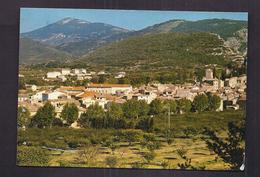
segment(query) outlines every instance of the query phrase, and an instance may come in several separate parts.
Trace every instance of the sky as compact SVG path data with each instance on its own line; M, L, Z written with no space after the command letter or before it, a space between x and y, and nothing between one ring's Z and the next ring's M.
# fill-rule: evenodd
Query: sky
M140 10L115 10L93 9L68 9L46 8L21 8L20 19L20 32L22 33L32 31L50 24L67 17L70 17L85 20L91 22L100 22L109 24L123 28L131 30L139 30L152 25L170 20L176 19L180 19L194 21L198 20L207 19L217 18L221 19L248 20L248 14L244 12L211 12L177 11L162 11Z

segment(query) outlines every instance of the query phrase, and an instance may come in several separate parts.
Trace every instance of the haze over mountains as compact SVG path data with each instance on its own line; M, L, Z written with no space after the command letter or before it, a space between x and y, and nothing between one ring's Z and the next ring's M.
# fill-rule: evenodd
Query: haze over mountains
M203 39L206 33L216 36L217 34L219 36L217 40L222 41L223 45L229 46L235 52L239 52L242 54L246 52L247 34L247 22L245 21L230 20L224 19L212 19L195 21L177 20L172 20L157 24L138 31L133 31L108 24L102 23L93 23L83 20L72 18L65 18L57 22L30 32L24 33L21 34L20 47L20 64L30 64L45 63L50 61L79 60L84 62L93 61L100 61L100 56L103 55L102 60L106 60L106 53L112 53L106 49L113 49L113 52L120 51L125 51L125 54L130 55L131 52L135 52L131 47L133 39L137 44L142 43L143 50L146 50L146 44L152 43L155 51L167 51L167 45L160 45L160 41L156 42L150 40L160 38L165 41L165 37L157 34L164 33L178 33L179 36L187 37L184 33L202 32L198 33ZM180 41L177 43L174 37L170 37L171 41L167 40L166 44L171 44L172 50L179 45ZM152 52L144 53L142 50L135 54L137 59L138 58L145 54L147 58L152 58ZM151 37L145 38L146 35L150 36L157 35L155 38ZM207 43L214 47L215 43ZM192 46L201 48L194 43ZM184 46L190 43L186 40ZM170 34L170 36L176 36L176 34ZM111 63L113 58L109 58ZM196 36L199 40L200 36ZM103 54L99 54L102 50ZM198 41L197 45L200 45ZM215 46L217 49L219 46ZM119 55L117 52L115 55ZM128 48L123 48L124 46Z

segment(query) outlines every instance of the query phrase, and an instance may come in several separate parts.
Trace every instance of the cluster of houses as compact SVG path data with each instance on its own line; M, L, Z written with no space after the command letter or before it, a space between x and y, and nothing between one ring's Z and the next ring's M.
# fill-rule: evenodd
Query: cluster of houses
M202 82L198 82L195 84L188 83L179 85L169 84L151 83L134 89L131 85L125 84L96 84L92 83L85 86L78 87L62 86L57 88L51 87L43 87L32 85L27 85L27 90L20 90L18 100L19 105L27 107L32 115L36 113L38 108L43 105L46 101L50 101L55 107L58 116L66 103L74 103L78 106L80 113L85 112L90 105L97 104L106 109L111 101L113 102L121 104L131 99L143 100L149 104L155 99L159 99L164 100L168 99L177 100L184 98L193 101L196 96L200 94L209 92L218 95L221 99L221 107L217 110L221 111L224 109L238 109L245 106L247 77L244 75L237 77L232 77L225 80L221 80L213 77L213 73L212 69L207 69L205 72L205 76ZM89 76L85 69L77 69L71 70L63 68L61 72L51 72L47 74L48 78L64 76L65 75L74 74L82 76ZM30 88L31 92L26 91Z
M56 71L48 72L44 80L48 81L51 80L58 80L62 82L65 82L68 78L68 76L75 76L77 80L83 80L87 79L90 80L95 75L104 75L109 74L104 71L94 72L95 71L87 72L87 70L83 68L68 69L70 68L62 68L61 71ZM119 72L113 77L116 78L124 78L126 74L125 72Z

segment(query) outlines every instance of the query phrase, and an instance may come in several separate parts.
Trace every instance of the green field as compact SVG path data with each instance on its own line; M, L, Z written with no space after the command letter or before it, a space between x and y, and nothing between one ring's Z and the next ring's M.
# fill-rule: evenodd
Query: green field
M114 129L74 129L63 127L54 127L46 129L30 128L25 131L21 130L18 131L18 165L25 166L36 166L40 165L57 166L88 167L105 167L128 168L154 168L179 169L178 164L186 162L182 157L184 155L191 160L191 165L198 169L221 170L230 169L230 165L226 163L213 152L209 150L204 139L208 137L203 134L203 129L206 127L215 131L220 137L225 138L227 135L227 126L228 122L239 122L243 120L245 116L243 111L226 111L222 112L189 113L180 115L171 115L171 143L168 142L164 133L168 126L167 117L162 115L155 118L155 129L151 132L145 132L141 130L131 129L118 130ZM33 164L29 163L27 152L34 148L42 149L48 158L48 162L44 164L37 163ZM155 148L150 152L150 143ZM129 137L129 132L134 135ZM244 141L242 145L244 148Z

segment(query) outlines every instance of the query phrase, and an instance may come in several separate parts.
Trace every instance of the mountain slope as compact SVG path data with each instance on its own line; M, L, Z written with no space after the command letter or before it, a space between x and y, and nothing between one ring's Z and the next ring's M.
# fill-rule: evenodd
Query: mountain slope
M225 43L230 47L240 51L243 53L245 52L246 40L247 36L245 34L244 36L238 35L240 30L247 32L247 22L245 21L230 20L224 19L211 19L207 20L192 21L178 20L172 20L168 21L158 24L153 25L138 31L130 31L126 33L114 34L104 40L94 39L95 40L89 39L78 42L72 43L57 48L71 53L75 55L83 55L94 50L99 47L103 46L114 41L126 39L130 37L147 35L152 34L164 33L173 32L183 32L187 33L196 32L207 32L217 34L222 38L229 42Z
M39 41L45 44L56 46L65 45L72 42L79 42L85 40L104 40L112 35L128 32L128 30L113 26L108 24L100 23L91 23L86 21L73 18L66 18L54 23L49 25L30 32L24 33L20 36L24 37Z
M207 20L202 20L191 22L193 21L186 21L182 23L176 27L171 30L173 32L207 32L214 33L219 35L223 38L226 39L229 37L235 36L234 35L234 33L242 29L243 28L247 28L247 22L245 21L232 20L224 19L209 19Z
M19 59L19 63L22 64L31 64L46 63L50 61L54 61L61 60L65 62L67 60L71 60L71 55L62 51L60 51L52 47L30 39L25 38L21 38L20 41Z
M139 67L141 66L150 67L155 67L174 66L178 67L211 64L218 64L223 65L228 62L228 57L227 50L224 46L224 41L216 35L207 33L162 33L164 34L143 35L145 36L134 37L117 42L98 49L94 52L87 55L79 61L81 62L96 65L119 66Z

